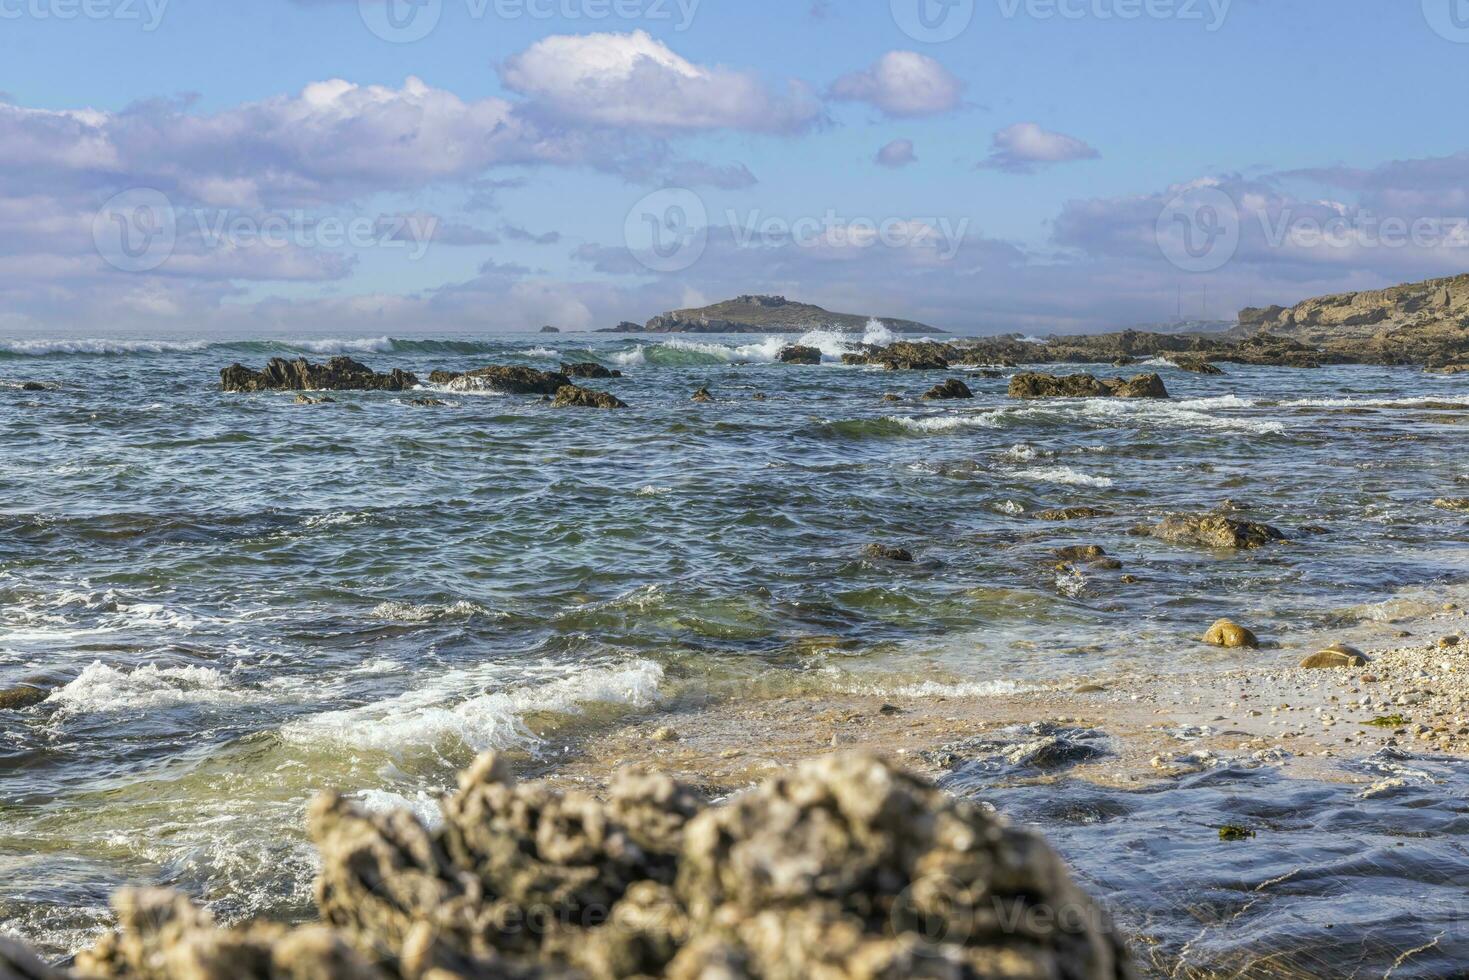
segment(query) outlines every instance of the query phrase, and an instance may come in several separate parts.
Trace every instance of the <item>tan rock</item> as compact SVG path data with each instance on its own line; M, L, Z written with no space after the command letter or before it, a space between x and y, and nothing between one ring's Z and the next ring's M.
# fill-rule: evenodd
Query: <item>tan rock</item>
M1228 619L1220 619L1213 624L1204 636L1204 642L1214 646L1236 649L1244 648L1256 650L1259 646L1259 640L1254 632Z
M1369 658L1359 650L1345 644L1336 644L1306 658L1301 664L1302 669L1339 669L1361 667L1369 663Z

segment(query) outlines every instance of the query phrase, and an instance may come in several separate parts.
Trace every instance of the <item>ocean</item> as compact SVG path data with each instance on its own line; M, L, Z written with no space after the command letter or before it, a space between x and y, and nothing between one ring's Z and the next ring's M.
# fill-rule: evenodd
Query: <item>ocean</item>
M1206 670L1240 656L1195 642L1222 615L1269 621L1281 642L1357 620L1363 609L1469 580L1469 521L1434 501L1469 497L1469 375L1442 378L1410 368L1227 368L1226 377L1192 375L1161 362L1131 369L1075 366L1102 375L1160 372L1173 399L1012 402L1002 378L842 366L849 338L820 332L798 337L637 337L576 334L480 338L283 341L0 341L0 689L35 683L51 692L42 705L0 713L0 923L56 956L83 946L108 921L107 896L125 882L172 884L205 899L222 919L308 914L314 858L301 826L306 803L321 789L346 790L373 807L410 806L432 821L436 797L481 750L510 749L549 773L586 733L686 697L773 698L793 691L986 697L1117 673ZM334 404L296 405L293 394L222 394L218 371L231 363L344 353L380 370L430 371L597 360L625 377L597 382L630 404L624 412L557 410L533 397L431 390L447 407L414 406L425 393L333 393ZM1170 513L1206 511L1229 500L1290 538L1261 552L1221 555L1133 533ZM1100 544L1125 570L1057 565L1055 549ZM919 396L949 375L964 378L975 400L929 403ZM1038 521L1041 510L1092 505L1114 515L1081 524ZM779 365L779 349L799 339L824 351L822 366ZM872 543L911 550L913 563L869 558Z

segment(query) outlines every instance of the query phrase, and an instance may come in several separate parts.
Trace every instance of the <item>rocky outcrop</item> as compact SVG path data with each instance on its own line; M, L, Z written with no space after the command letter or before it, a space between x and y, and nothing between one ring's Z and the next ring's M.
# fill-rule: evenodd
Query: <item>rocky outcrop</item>
M387 374L377 374L366 366L348 357L334 357L325 365L314 364L301 357L293 361L275 357L259 372L236 363L220 371L223 391L248 393L272 391L343 391L352 390L375 391L402 391L418 386L418 379L412 374L396 369Z
M557 334L561 333L560 329L551 325L547 325L542 327L539 331L540 334Z
M1382 289L1314 298L1290 307L1250 308L1239 313L1241 330L1272 335L1321 348L1329 355L1341 355L1359 362L1386 364L1426 364L1449 363L1469 353L1469 274Z
M843 362L850 365L879 365L889 370L946 370L953 363L959 362L962 356L958 348L950 344L930 341L911 342L901 341L884 348L870 348L862 352L850 353L843 356Z
M1169 395L1161 377L1156 374L1139 375L1131 379L1112 378L1099 379L1089 374L1078 374L1064 377L1031 372L1018 374L1010 379L1009 397L1023 399L1050 398L1086 398L1109 397L1167 399Z
M602 365L594 362L566 363L562 362L560 366L561 373L571 378L588 379L606 379L619 378L623 376L621 371L609 369Z
M781 350L778 355L779 363L805 365L819 365L822 361L822 352L816 348L799 345L792 345Z
M571 384L571 379L564 373L543 371L523 366L491 366L474 371L461 373L436 371L431 374L430 381L457 391L496 391L508 394L529 394L556 395L561 388Z
M1053 522L1066 522L1097 519L1115 516L1113 512L1092 507L1081 506L1047 510L1040 512L1035 515L1038 520Z
M922 397L926 400L965 400L974 398L973 392L961 381L957 379L949 379L936 386Z
M907 549L874 543L864 548L863 555L868 559L901 563L911 563L915 561L914 555Z
M1216 512L1202 515L1171 515L1158 524L1144 528L1142 532L1169 543L1225 550L1242 550L1259 548L1286 539L1284 532L1266 524L1235 519Z
M1175 354L1167 356L1168 361L1181 370L1202 375L1220 376L1226 373L1212 363L1205 356L1193 354Z
M223 930L176 892L125 890L115 900L118 927L76 958L77 975L105 980L452 980L470 977L710 980L874 980L907 977L1127 980L1137 974L1107 913L1075 885L1061 859L1037 836L874 757L855 754L815 759L715 808L670 778L638 769L620 772L602 798L516 783L503 759L492 754L477 761L442 804L443 826L431 832L408 812L369 813L337 795L313 803L307 826L322 855L316 893L321 922L294 927L257 923ZM62 977L14 944L0 940L0 977Z
M567 383L556 391L553 407L562 408L624 409L629 407L615 396L609 393L585 388Z

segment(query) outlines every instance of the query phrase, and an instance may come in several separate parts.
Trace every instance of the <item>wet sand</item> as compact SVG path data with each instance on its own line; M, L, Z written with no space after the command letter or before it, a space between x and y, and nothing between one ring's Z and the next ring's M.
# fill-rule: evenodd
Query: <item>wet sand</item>
M1341 761L1366 758L1384 748L1469 758L1469 616L1456 607L1424 617L1347 631L1287 650L1240 650L1238 668L1162 676L1118 675L1071 687L992 696L902 698L821 694L756 700L744 697L685 698L673 711L630 716L620 725L582 740L554 769L551 779L596 785L620 765L646 762L719 795L734 792L800 760L837 751L858 749L882 752L938 779L946 772L938 757L952 743L1012 726L1042 722L1100 730L1110 739L1111 751L1068 773L1116 786L1169 778L1221 759L1258 758L1296 778L1341 778ZM1361 669L1304 670L1299 660L1333 642L1345 642L1365 652L1372 661ZM1396 716L1404 723L1383 726L1378 720ZM1442 648L1441 640L1459 636L1459 644ZM1413 634L1387 641L1383 634Z

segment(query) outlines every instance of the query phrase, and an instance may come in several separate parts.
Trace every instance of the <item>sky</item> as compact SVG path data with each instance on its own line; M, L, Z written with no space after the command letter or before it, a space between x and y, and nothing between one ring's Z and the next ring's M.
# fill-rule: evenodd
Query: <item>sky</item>
M1458 106L1469 87L1469 0L0 0L0 336L397 336L597 329L749 293L781 294L842 312L910 318L962 334L1088 332L1184 319L1230 319L1241 308L1469 272L1469 125Z

